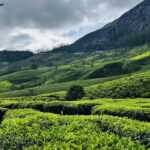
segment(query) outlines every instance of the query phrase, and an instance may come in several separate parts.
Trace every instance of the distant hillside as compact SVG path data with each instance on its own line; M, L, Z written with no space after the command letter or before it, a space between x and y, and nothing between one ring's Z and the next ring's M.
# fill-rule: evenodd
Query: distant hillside
M74 44L55 49L54 51L61 51L72 52L87 51L106 50L111 49L125 47L132 47L142 45L146 43L150 43L150 0L144 0L143 2L139 4L135 7L124 14L121 17L114 21L106 25L102 28L94 32L88 34L75 42Z
M0 51L0 62L12 62L24 60L28 58L33 56L34 54L32 52L24 51L11 51L3 50L5 51Z

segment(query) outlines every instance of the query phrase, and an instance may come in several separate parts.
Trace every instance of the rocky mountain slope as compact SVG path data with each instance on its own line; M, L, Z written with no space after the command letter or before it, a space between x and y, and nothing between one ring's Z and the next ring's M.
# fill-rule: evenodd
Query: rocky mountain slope
M141 37L144 39L140 39L139 45L140 44L145 44L146 42L150 42L150 39L148 35L149 34L150 24L150 0L144 0L144 1L136 6L135 7L124 14L119 18L112 22L106 25L102 28L96 31L86 35L80 39L75 42L74 44L57 49L56 51L65 51L69 52L82 51L88 51L103 50L116 48L125 47L130 45L137 46L138 43L133 43L136 41ZM129 44L127 41L132 41L133 39L133 42Z

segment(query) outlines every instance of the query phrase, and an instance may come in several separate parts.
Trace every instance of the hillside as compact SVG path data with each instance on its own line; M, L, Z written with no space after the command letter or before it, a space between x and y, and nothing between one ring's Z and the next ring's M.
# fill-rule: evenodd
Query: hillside
M60 53L49 53L49 55L45 54L38 54L23 61L5 64L1 65L1 71L4 70L6 71L5 74L0 76L0 83L6 87L4 91L3 86L0 90L0 97L33 96L40 94L58 92L62 91L66 91L71 85L76 84L86 87L97 84L103 83L117 79L125 77L131 76L131 74L137 74L146 72L150 70L149 51L150 47L147 45L142 46L131 49L124 49L112 50L107 52L99 53L87 53L76 55L78 54ZM11 66L12 72L8 72ZM15 66L19 64L19 69ZM99 95L100 98L104 96Z
M0 62L12 62L24 60L28 58L33 56L34 54L32 52L24 51L13 51L3 50L5 51L0 51Z
M54 51L61 52L59 51L74 52L80 52L95 51L100 50L98 51L117 48L126 47L132 47L145 44L150 42L150 14L149 9L150 11L150 1L148 0L144 0L144 1L136 6L135 7L124 14L119 18L112 22L106 25L102 28L94 32L88 34L76 41L74 44L54 49Z

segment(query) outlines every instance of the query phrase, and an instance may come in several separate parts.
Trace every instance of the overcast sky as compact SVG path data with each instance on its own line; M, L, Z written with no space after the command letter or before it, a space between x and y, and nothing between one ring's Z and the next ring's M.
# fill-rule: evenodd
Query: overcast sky
M0 0L0 1L5 3L4 7L0 7L0 50L6 49L13 50L21 50L30 49L34 51L38 49L52 49L53 47L63 43L65 44L73 42L84 35L90 32L100 28L106 24L112 21L118 17L126 11L133 7L143 0L30 0Z

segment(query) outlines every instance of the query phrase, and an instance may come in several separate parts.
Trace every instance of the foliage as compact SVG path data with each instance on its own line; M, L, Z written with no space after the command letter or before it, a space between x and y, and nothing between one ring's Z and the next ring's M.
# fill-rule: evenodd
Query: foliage
M123 117L127 117L135 119L145 121L149 121L150 123L150 109L146 108L148 109L144 108L136 107L127 106L117 105L110 104L106 104L101 106L96 106L92 108L92 114L98 114L96 115L106 114L110 115Z
M140 55L134 56L136 57L131 58L131 60L139 60L150 56L150 52L148 52L150 51L146 52Z
M91 98L109 97L114 98L129 98L142 97L142 94L150 91L150 79L149 72L144 72L146 73L143 73L132 75L129 77L127 77L111 81L105 82L105 83L93 86L91 86L85 89L86 93L87 96Z
M29 90L31 90L31 88L28 88L28 85L29 87L31 83L32 90L33 90L35 95L44 94L52 94L56 92L65 91L67 91L71 85L78 84L78 85L86 87L90 85L97 84L101 82L102 83L108 81L115 80L113 79L121 78L121 76L116 76L112 77L96 79L82 80L81 80L69 82L60 83L52 84L47 84L41 85L37 87L32 87L36 85L36 81L38 83L40 79L38 77L35 81L33 77L33 81L29 82L26 82L26 84L22 83L21 83L20 87L24 86L23 87L26 89L23 89L12 91L1 93L0 94L1 97L15 97L28 96L32 96L29 94L31 94ZM21 82L21 81L20 77L16 76L18 77L11 79L9 79L16 83L17 82ZM35 75L33 75L27 80L32 80L32 77ZM25 74L25 78L30 76L26 76ZM33 73L31 72L30 72L31 74Z
M66 95L65 99L69 101L80 99L84 96L85 96L85 93L83 87L78 85L74 85L70 87Z
M43 112L49 112L59 114L64 113L62 114L69 115L89 115L91 114L91 110L93 106L102 104L100 103L102 102L93 102L89 101L77 102L66 102L68 101L62 102L61 101L47 102L37 101L17 102L18 101L14 102L10 101L8 102L4 101L6 102L0 104L0 106L5 108L14 109L30 108L42 111Z
M30 66L31 69L37 69L38 68L38 64L34 63L33 62Z
M0 124L2 120L4 115L6 112L7 111L9 110L5 108L1 108L0 106Z
M119 62L115 62L115 63L106 64L104 67L97 70L91 73L88 77L89 78L99 78L103 77L114 76L118 75L127 74L128 72L128 70L127 69L123 67L123 64Z
M0 71L1 76L0 77L0 81L7 81L13 84L13 90L7 90L0 94L1 97L8 97L27 96L31 96L30 90L34 90L34 95L50 93L62 91L67 91L71 85L77 84L84 87L84 88L91 85L102 83L127 76L128 76L128 73L133 73L142 72L150 69L149 65L150 63L149 58L145 57L141 59L131 59L142 54L146 53L149 49L148 44L143 46L137 47L133 49L115 49L110 51L99 53L85 53L80 55L65 53L57 53L49 52L35 55L26 60L12 63L0 63L1 70ZM9 67L11 68L11 66L16 69L18 65L23 71L17 71L13 73L5 74ZM38 69L29 70L32 64L36 64L38 67ZM57 63L58 68L56 71L55 67ZM91 66L91 64L93 61L95 65ZM125 60L126 65L122 66ZM47 65L48 62L52 65ZM119 75L123 73L125 75Z
M123 33L110 35L107 40L102 41L102 45L98 46L93 45L84 50L93 50L93 48L100 51L89 53L67 53L66 49L72 50L72 48L79 49L81 45L76 44L72 47L68 46L63 46L55 49L56 51L60 49L65 52L48 52L35 54L20 52L0 52L0 58L3 53L0 65L0 108L0 142L0 149L6 150L9 149L54 149L93 150L97 149L128 150L144 150L150 148L150 144L149 140L150 136L150 73L149 44L137 47L133 47L149 42L149 31L125 34ZM105 51L101 51L101 49L119 47L119 49L113 49ZM144 98L134 99L138 97L146 97Z
M60 114L62 113L66 115L90 115L91 113L96 114L106 114L120 116L124 116L135 119L141 120L150 121L150 110L149 112L150 104L150 99L117 99L119 100L113 99L108 99L104 98L104 99L93 100L89 100L71 101L72 102L64 101L55 101L47 102L46 100L47 98L38 97L36 96L37 97L33 97L27 98L29 97L16 98L6 99L1 99L0 106L6 108L12 109L27 108L31 108L42 111L43 112L48 112Z
M33 56L34 54L32 52L26 51L8 51L4 50L6 51L1 51L0 54L0 62L12 62L24 60Z
M145 150L147 145L143 146L137 141L139 140L147 138L150 132L149 125L148 123L142 123L123 118L118 118L107 116L99 116L101 117L95 116L96 117L90 116L63 116L51 114L41 113L37 111L25 109L23 110L15 110L7 112L0 128L0 148L5 150L6 149L40 149L86 149L110 149L114 150L127 149L138 149ZM132 127L134 123L134 128ZM119 130L122 129L122 132Z
M13 84L12 84L8 81L0 81L0 93L6 92L12 90L12 88Z
M140 67L137 61L133 61L125 60L123 64L122 68L128 72L126 73L131 73L139 70L140 68Z

